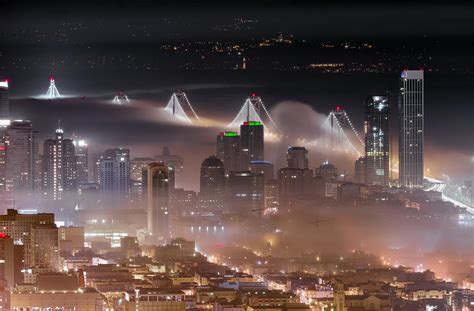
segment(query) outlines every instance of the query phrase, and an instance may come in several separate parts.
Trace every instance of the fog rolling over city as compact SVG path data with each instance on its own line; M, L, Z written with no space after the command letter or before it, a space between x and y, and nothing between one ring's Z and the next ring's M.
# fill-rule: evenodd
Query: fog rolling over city
M19 0L0 3L3 24L0 30L0 309L43 311L143 311L474 311L474 145L473 134L474 4L461 1L441 2L254 1L250 2L182 1L54 1L47 3Z

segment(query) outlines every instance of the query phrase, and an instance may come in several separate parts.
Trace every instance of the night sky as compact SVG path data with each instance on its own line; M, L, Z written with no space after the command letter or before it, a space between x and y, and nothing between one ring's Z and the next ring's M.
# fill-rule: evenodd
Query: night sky
M186 90L199 115L229 123L249 93L256 91L274 113L281 112L281 101L299 110L299 102L310 106L316 114L326 114L336 105L343 105L361 130L363 119L363 99L372 93L391 95L393 138L397 137L396 102L397 80L401 69L425 68L427 166L438 174L446 172L462 179L474 175L473 103L474 83L474 5L469 2L420 2L413 4L406 2L324 2L315 4L311 1L246 1L225 5L216 1L187 2L183 1L50 1L46 4L26 1L0 1L3 13L0 34L0 76L10 79L13 117L31 120L44 139L51 134L59 118L67 133L75 133L88 139L93 153L97 153L107 146L124 146L132 148L132 156L157 155L165 144L183 155L189 171L190 181L185 185L196 188L197 168L204 157L214 152L215 135L222 130L219 126L195 129L167 122L155 110L164 106L174 89ZM56 76L59 91L74 98L58 101L47 101L31 98L46 92L49 76ZM347 71L326 73L308 71L307 66L313 63L344 63ZM117 91L124 91L134 100L130 106L112 106L109 101ZM269 147L268 158L281 164L286 145ZM290 119L280 116L280 123L289 131L301 131L303 136L310 136L305 127L293 126ZM280 36L293 42L284 46L280 43L261 49L259 43ZM244 56L248 58L248 71L232 70ZM325 158L315 150L312 156L312 167ZM353 165L353 158L337 164L349 171ZM205 50L215 44L225 52L216 53ZM339 49L322 49L324 45L346 46ZM315 120L306 114L301 120Z

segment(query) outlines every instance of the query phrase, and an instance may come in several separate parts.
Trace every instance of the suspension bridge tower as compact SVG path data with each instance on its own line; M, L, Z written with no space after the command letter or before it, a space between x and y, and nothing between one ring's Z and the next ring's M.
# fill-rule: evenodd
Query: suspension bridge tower
M252 93L245 101L242 107L232 122L228 124L228 128L239 128L242 123L247 122L254 121L261 122L263 125L266 133L274 133L281 134L281 131L269 113L261 98L254 93Z
M360 156L364 153L365 145L359 134L355 128L346 111L340 106L336 106L330 113L322 125L323 129L329 134L329 144L331 151L341 147L348 147L354 153Z
M51 77L50 80L50 85L48 89L46 94L46 98L51 99L56 99L61 97L61 96L55 84L55 81L54 77Z
M179 91L175 91L177 92L173 93L166 107L165 106L165 111L173 115L177 119L189 123L202 123L199 117L192 106L185 92Z
M117 104L121 104L130 102L129 98L128 97L125 93L121 92L120 92L114 97L113 102L113 103Z

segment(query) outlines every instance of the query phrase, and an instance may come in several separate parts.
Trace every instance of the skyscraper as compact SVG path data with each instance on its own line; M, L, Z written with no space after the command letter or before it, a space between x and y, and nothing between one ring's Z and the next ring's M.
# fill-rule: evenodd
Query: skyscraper
M5 191L6 175L6 141L7 127L10 123L9 116L9 96L8 81L6 80L1 82L0 83L0 196Z
M262 122L256 121L246 121L240 126L241 144L242 154L241 163L242 161L241 170L248 170L251 161L264 160L264 127Z
M199 209L204 212L222 212L224 207L225 189L225 170L224 165L220 159L214 156L210 156L202 162L200 170L200 182L199 205Z
M223 162L226 172L235 171L239 171L241 163L241 141L240 137L236 132L226 131L227 132L222 132L218 135L216 141L216 154L219 159Z
M308 169L308 161L307 154L308 156L308 151L306 148L302 147L289 147L288 149L286 159L287 157L287 167L290 168Z
M6 141L6 190L10 192L17 191L31 191L37 188L41 185L40 181L39 158L38 152L37 133L33 131L31 122L27 121L12 121L7 130Z
M103 157L99 160L100 188L103 194L110 197L125 197L129 195L130 189L130 153L129 149L121 148L115 148L111 149L107 149L104 153Z
M316 194L322 197L326 197L329 196L328 185L336 181L338 177L338 169L332 164L327 161L322 164L315 170L314 185L315 190Z
M423 184L424 168L423 143L424 145L424 74L423 70L404 70L401 74L401 80L399 102L400 132L399 143L399 179L402 186L409 188L421 188Z
M44 142L43 147L43 187L45 192L54 200L62 200L64 192L71 192L77 190L76 175L76 160L74 144L72 140L64 138L64 131L59 127L55 132L55 139L49 139Z
M265 183L263 174L255 174L249 171L238 171L228 173L228 188L227 190L229 209L231 213L244 213L261 212L264 206L264 197Z
M88 166L88 144L85 142L87 141L75 139L73 142L75 149L76 164L77 174L77 182L80 183L84 183L88 182L89 178L88 171L89 171Z
M280 204L286 204L293 199L306 195L310 195L313 191L313 171L306 168L292 168L288 167L286 168L282 168L278 170L278 192Z
M161 155L157 155L154 157L156 161L160 161L164 163L168 168L172 168L173 170L173 177L174 181L173 188L175 183L178 182L178 184L182 182L181 177L183 173L184 167L184 162L183 158L179 155L175 154L171 154L170 149L166 146L162 148L162 153Z
M389 138L389 109L388 98L385 96L370 96L366 98L365 105L365 124L364 128L365 132L365 149L366 183L374 185L388 185L389 179L389 166L390 154L389 147L390 143Z
M162 162L154 162L148 165L147 173L148 203L148 231L152 238L154 244L158 244L159 240L161 245L169 241L170 235L169 210L168 171L168 167Z
M265 183L270 180L274 180L274 166L271 162L267 161L257 160L259 161L252 161L250 164L250 171L255 174L263 174Z
M0 225L3 229L2 232L11 237L16 244L20 244L24 246L24 266L29 267L42 266L54 270L59 269L59 247L58 229L54 221L54 213L24 214L20 214L17 210L9 209L6 215L0 215Z
M6 80L1 82L0 83L0 120L7 120L10 118L9 113L9 88L8 81Z
M354 172L354 183L363 184L367 183L366 182L366 162L364 157L361 157L355 161Z

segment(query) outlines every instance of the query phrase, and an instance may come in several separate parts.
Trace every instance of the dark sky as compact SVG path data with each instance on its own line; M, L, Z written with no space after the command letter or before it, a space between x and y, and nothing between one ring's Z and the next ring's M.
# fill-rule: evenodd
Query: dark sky
M1 1L2 11L11 13L2 15L3 25L8 30L12 23L45 29L52 31L60 21L78 21L90 26L88 35L80 40L93 42L98 39L113 42L122 42L126 37L121 35L122 27L131 24L144 24L159 25L163 18L170 20L170 26L152 30L156 39L168 39L170 33L179 34L181 39L199 38L208 38L216 33L209 34L208 27L216 24L228 22L236 16L260 20L256 28L250 33L222 33L222 37L239 35L246 36L279 31L292 32L311 37L390 36L415 36L419 35L452 36L472 36L474 32L473 3L468 1L417 1L413 3L409 1L268 1L154 1L150 0L126 1L50 1L46 4L40 1Z

